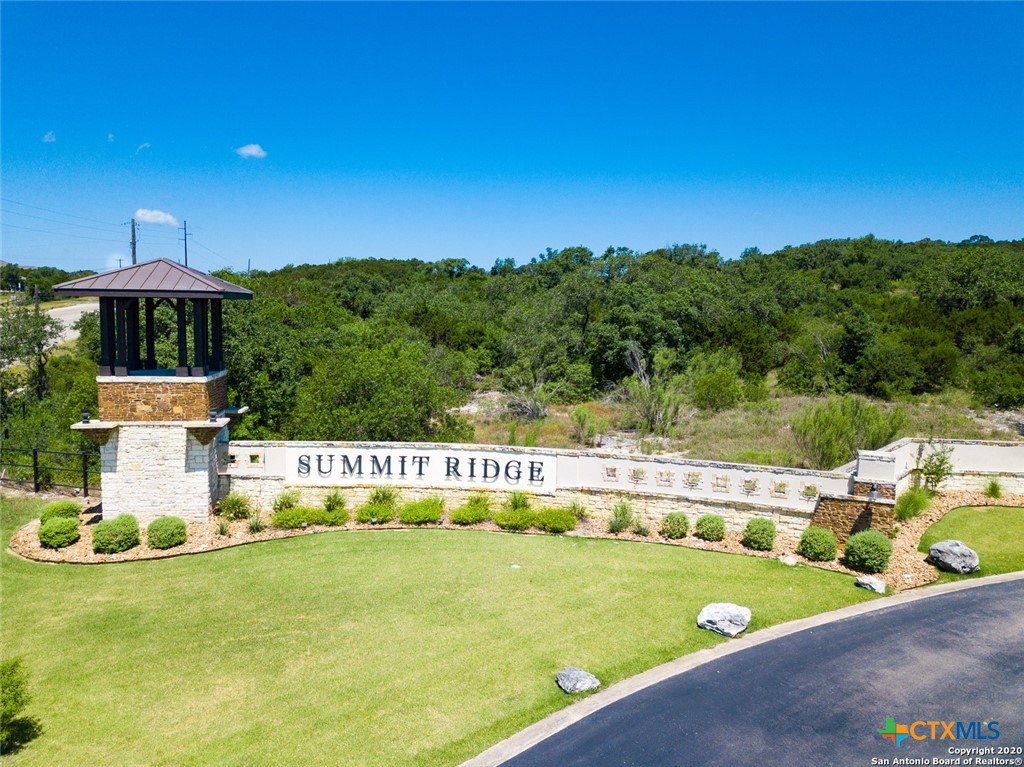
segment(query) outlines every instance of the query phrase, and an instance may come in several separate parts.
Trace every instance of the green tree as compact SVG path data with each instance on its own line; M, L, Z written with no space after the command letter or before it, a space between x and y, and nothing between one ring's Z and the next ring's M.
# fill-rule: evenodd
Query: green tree
M449 411L464 400L450 380L450 363L439 359L424 345L392 342L375 349L350 348L339 350L327 356L299 386L290 431L295 439L329 440L428 441L466 441L472 436L467 424Z

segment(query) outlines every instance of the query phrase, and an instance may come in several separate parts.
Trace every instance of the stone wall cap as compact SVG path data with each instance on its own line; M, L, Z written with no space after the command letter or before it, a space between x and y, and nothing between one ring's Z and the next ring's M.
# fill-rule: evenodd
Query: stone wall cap
M100 384L202 384L227 376L227 370L221 370L202 376L150 375L106 376L97 376L96 381Z

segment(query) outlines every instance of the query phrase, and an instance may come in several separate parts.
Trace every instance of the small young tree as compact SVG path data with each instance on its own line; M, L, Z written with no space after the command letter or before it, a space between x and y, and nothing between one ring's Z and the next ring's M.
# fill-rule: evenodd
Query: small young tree
M18 718L29 702L31 697L28 690L28 672L24 667L21 657L14 657L0 662L0 753L7 753L23 739L30 739L33 735L33 731L39 729L35 720Z
M940 484L951 476L953 472L951 457L953 450L952 446L936 447L929 441L928 446L932 448L928 455L922 457L925 445L921 446L918 458L918 468L921 475L924 479L926 488L932 491L936 490Z

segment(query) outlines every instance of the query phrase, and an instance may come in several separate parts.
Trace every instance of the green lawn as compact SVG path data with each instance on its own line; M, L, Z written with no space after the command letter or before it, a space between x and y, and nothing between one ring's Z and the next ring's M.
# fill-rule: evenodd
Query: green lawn
M606 540L434 530L316 534L170 560L98 566L44 565L2 553L2 644L5 655L23 654L35 696L27 712L41 721L43 733L4 763L14 765L438 765L456 764L568 703L554 683L554 673L567 664L583 666L607 684L725 639L695 627L697 611L709 601L734 601L753 608L752 630L873 598L847 576L806 567L789 568L773 560ZM39 503L3 499L3 539L38 510Z
M930 546L939 541L949 539L960 540L979 554L980 571L969 575L960 575L940 571L940 582L1024 570L1024 508L992 507L965 507L952 510L926 531L921 540L920 551L927 552Z

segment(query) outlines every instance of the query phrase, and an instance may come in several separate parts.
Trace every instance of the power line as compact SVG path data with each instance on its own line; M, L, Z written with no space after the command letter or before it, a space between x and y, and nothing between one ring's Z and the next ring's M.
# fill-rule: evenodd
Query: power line
M62 221L58 219L54 219L25 213L18 211L4 209L0 211L5 215L14 215L61 224L62 225L82 228L100 231L109 231L105 228L70 222Z
M71 233L59 232L20 226L12 224L6 224L4 228L12 229L16 229L53 235L65 236L74 238L105 242L111 242L122 243L121 239L109 239L93 237Z
M0 197L1 201L29 208L43 211L71 218L74 218L112 226L118 226L118 224L114 223L76 215L38 206L32 205L8 198Z

